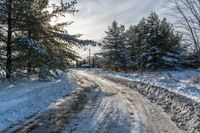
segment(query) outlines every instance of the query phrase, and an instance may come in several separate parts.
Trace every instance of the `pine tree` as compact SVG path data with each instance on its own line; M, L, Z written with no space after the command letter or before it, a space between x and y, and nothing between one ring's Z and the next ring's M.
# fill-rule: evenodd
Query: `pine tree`
M146 31L145 30L145 20L144 18L135 26L133 26L129 27L129 28L126 33L127 33L127 36L128 44L131 45L131 49L132 53L131 52L131 57L133 64L133 69L136 69L141 71L142 72L144 68L146 54L142 53L144 52L147 45L146 44L146 40L144 39Z
M1 31L1 42L4 42L6 45L6 77L9 78L11 77L12 71L12 58L11 54L12 54L11 48L12 40L12 21L13 11L13 7L14 1L13 0L10 0L6 1L1 1L0 6L0 15ZM5 34L6 32L6 36Z
M13 64L16 69L18 69L21 67L25 68L24 67L26 64L27 62L27 72L30 74L32 70L34 63L35 62L38 62L39 57L42 56L47 55L47 54L44 49L43 49L38 46L38 37L41 31L41 29L43 29L42 23L43 19L42 14L42 10L46 8L48 3L48 0L39 1L33 0L28 0L23 3L23 7L24 11L21 14L21 16L19 16L21 21L17 21L15 25L15 29L19 30L15 40L14 41L14 50L16 50L12 52L15 52L13 59ZM19 63L17 62L21 62L21 66ZM37 61L36 60L37 57Z
M27 1L23 0L4 0L0 2L0 38L0 42L6 45L1 47L6 49L6 77L9 78L11 77L12 73L13 66L12 63L12 46L14 35L12 34L17 34L16 31L15 27L16 23L21 21L20 18L21 14L25 11L23 9L24 3ZM26 0L28 1L30 0Z
M115 21L114 21L111 26L108 27L108 31L106 31L107 36L104 38L103 43L103 47L104 51L102 54L105 60L105 66L112 68L116 70L119 70L119 68L124 68L128 66L129 65L128 63L129 59L127 58L131 57L127 54L129 54L129 51L126 45L125 28L123 25L118 26L118 23Z
M157 14L153 12L152 12L146 20L145 28L146 28L145 38L146 42L147 45L145 49L146 55L147 56L149 57L146 57L146 66L144 66L148 69L151 69L156 70L156 69L158 65L161 52L160 45L161 42L159 40L160 38L159 33L159 29L160 21Z
M149 30L146 34L146 38L148 46L148 51L147 49L148 56L147 61L146 68L149 69L153 70L160 69L177 68L177 66L179 63L179 59L181 50L180 43L180 36L175 34L174 35L174 31L171 25L168 23L167 22L165 18L164 18L161 22L156 13L152 12L148 18L146 20L146 28Z
M130 63L129 68L135 69L134 68L134 67L136 63L135 59L137 54L138 54L138 49L136 41L138 40L138 34L136 26L130 26L128 30L127 30L125 34L126 34L126 38L127 42L126 42L129 49L130 54L129 52L130 57L129 62L130 62L129 65Z
M181 36L177 34L174 34L174 29L173 31L172 25L169 24L166 20L167 19L163 19L160 24L160 30L159 28L160 38L161 46L160 46L162 51L161 56L161 61L160 68L179 68L181 64L180 65L181 58L180 60L181 54L183 52L183 48L182 48L180 43L181 41Z
M132 45L132 49L133 53L132 54L134 58L132 58L135 63L135 68L140 70L141 71L145 70L143 69L152 70L163 69L176 68L179 63L179 59L182 47L180 45L181 37L177 34L175 34L171 24L167 23L166 18L161 21L156 13L152 12L147 19L144 18L140 21L138 25L128 28L130 29L126 32L129 32L128 40Z
M51 23L53 18L64 17L68 14L73 14L78 11L75 8L76 0L72 0L71 2L62 2L59 4L53 4L49 7L48 4L49 0L6 0L1 2L0 9L0 20L1 24L0 33L0 41L4 45L0 45L0 49L2 54L6 54L6 66L7 78L11 77L13 71L17 71L21 69L22 72L26 66L29 73L33 70L37 70L45 66L52 68L59 67L64 68L73 60L77 60L78 57L75 51L71 50L74 45L85 45L92 42L88 40L82 40L78 39L81 35L71 35L67 32L66 27L72 23L66 21L60 23L56 22L53 24ZM3 59L5 55L1 55L2 59ZM50 8L53 10L47 10L47 8ZM7 49L6 53L5 51L6 47Z
M45 12L43 15L44 19L43 20L43 29L40 33L40 37L41 35L43 37L39 39L40 46L44 49L45 49L48 54L48 65L50 68L54 68L59 66L60 68L64 68L68 66L72 59L73 60L77 60L78 57L75 51L71 50L74 45L82 44L88 41L85 41L79 40L80 35L71 35L64 29L72 23L70 22L65 22L50 24L52 18L57 17L62 17L66 15L67 14L73 14L78 11L74 7L77 2L75 0L68 3L61 3L61 5L52 5L53 10L49 12Z

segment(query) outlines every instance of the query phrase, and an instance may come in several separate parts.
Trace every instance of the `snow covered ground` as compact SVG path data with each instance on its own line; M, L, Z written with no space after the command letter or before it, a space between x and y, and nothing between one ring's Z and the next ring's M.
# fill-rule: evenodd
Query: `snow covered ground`
M16 84L11 84L7 82L0 82L0 132L1 132L8 128L25 120L46 109L50 108L54 108L56 102L60 100L64 96L72 94L78 88L74 86L74 84L69 81L66 73L60 79L54 80L50 82L30 81L25 80L17 81ZM104 77L112 77L121 78L132 81L137 81L142 82L163 88L183 95L200 102L200 71L196 70L172 71L150 72L144 72L143 76L136 72L130 73L115 72L109 71L104 71L95 69L87 70L88 73L95 74ZM78 79L80 79L79 83L85 83L86 86L94 82L99 82L94 84L95 86L102 85L103 87L102 79L94 76L90 76L87 74L81 71L76 72L76 69L74 72ZM105 91L107 91L111 88L117 88L117 85L110 86L111 82L106 80L106 86L101 88L109 89ZM106 105L107 103L110 109L110 102L113 103L120 99L121 102L122 97L120 98L118 96L116 100L111 99L110 101L105 99ZM88 78L88 81L80 82L83 80ZM128 92L124 92L120 94L125 94ZM124 103L120 103L122 106ZM99 108L102 112L102 108ZM73 72L73 70L68 70ZM96 117L93 118L96 120ZM81 74L83 77L82 79ZM132 91L129 92L132 93ZM115 95L112 96L115 97Z
M71 79L78 89L78 93L74 93L74 95L61 98L48 110L43 111L39 115L35 115L23 123L19 126L11 128L8 132L13 132L20 133L24 132L35 133L46 132L81 133L147 133L162 133L166 132L175 133L185 133L184 131L178 128L174 122L172 122L170 117L160 108L151 103L144 97L136 91L129 88L125 86L93 74L88 73L84 71L79 70L77 71L71 71L69 74L69 79Z
M198 70L191 70L171 71L166 71L148 72L144 72L142 76L141 74L136 72L128 73L119 72L107 71L98 70L92 69L94 70L90 70L89 72L97 74L101 76L110 77L122 78L127 80L143 82L144 83L156 86L167 89L169 90L185 96L194 100L198 102L200 102L200 71Z
M78 81L78 87L87 89L86 93L88 97L89 101L86 105L84 109L80 112L74 120L70 120L70 124L69 122L64 129L63 133L168 133L166 132L175 133L185 133L185 132L177 128L175 124L171 120L169 116L162 110L151 103L145 98L136 91L117 83L113 82L109 80L84 71L74 71L73 73L74 81Z
M25 80L17 81L16 84L11 84L7 82L0 82L0 132L8 128L13 125L25 120L26 118L30 117L36 113L51 107L52 103L57 101L61 97L66 95L70 95L74 91L75 87L73 85L68 79L66 74L64 74L61 79L53 80L51 82L29 81Z

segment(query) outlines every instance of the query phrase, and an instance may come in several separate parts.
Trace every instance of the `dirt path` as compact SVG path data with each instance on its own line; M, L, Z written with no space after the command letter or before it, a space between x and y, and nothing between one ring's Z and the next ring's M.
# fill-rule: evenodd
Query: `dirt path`
M74 74L74 79L78 79L76 80L79 81L79 85L86 88L92 88L94 85L99 92L96 99L90 98L88 99L93 99L92 102L94 103L92 107L85 109L79 114L78 119L73 120L67 128L65 128L65 133L69 132L78 133L82 132L86 133L90 132L109 133L127 133L131 132L136 133L163 133L167 132L171 133L175 133L184 132L179 130L162 109L159 108L152 104L137 92L124 86L96 76L88 74L82 71L75 71Z
M40 115L36 116L27 122L22 127L15 130L9 130L15 132L33 132L37 133L48 132L80 133L182 133L184 132L177 128L173 122L171 122L170 117L161 109L152 104L146 99L137 92L122 85L113 82L103 78L88 74L82 71L73 71L71 74L71 78L76 82L77 86L81 88L79 93L73 96L64 98L60 102L56 107L50 111L44 112Z

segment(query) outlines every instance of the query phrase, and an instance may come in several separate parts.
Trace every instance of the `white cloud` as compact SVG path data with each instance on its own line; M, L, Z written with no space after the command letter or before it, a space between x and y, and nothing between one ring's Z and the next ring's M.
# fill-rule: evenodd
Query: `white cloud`
M99 40L105 35L104 32L107 28L112 22L113 20L117 20L118 22L127 26L133 24L137 23L142 17L144 17L150 13L150 11L156 11L163 16L164 12L168 9L164 8L163 9L164 1L162 0L76 0L79 2L76 6L79 11L78 13L77 13L73 16L67 16L69 17L64 19L69 20L73 20L74 22L68 29L70 33L74 34L78 33L83 34L82 38ZM55 2L60 4L60 0L50 0L52 4L53 3ZM66 1L71 1L69 0L63 0Z
M74 20L74 24L73 24L69 27L69 31L72 33L79 33L83 34L83 38L99 40L100 39L105 35L104 32L107 28L112 22L113 20L117 20L119 23L124 24L127 26L133 24L137 23L140 19L150 13L150 11L158 11L162 8L161 6L163 2L164 1L158 0L145 0L141 1L137 0L79 0L77 6L78 10L80 11L71 18Z
M76 0L79 2L76 6L76 8L80 11L73 16L71 15L66 18L63 19L68 20L72 20L75 22L67 28L71 34L77 34L79 33L83 35L82 38L85 39L89 39L100 40L105 36L105 32L107 28L112 22L114 20L118 21L121 24L123 24L127 26L135 24L143 17L146 17L150 12L151 11L155 11L160 14L160 16L164 17L167 10L168 9L162 6L165 4L164 0ZM50 0L58 3L61 1L59 0Z

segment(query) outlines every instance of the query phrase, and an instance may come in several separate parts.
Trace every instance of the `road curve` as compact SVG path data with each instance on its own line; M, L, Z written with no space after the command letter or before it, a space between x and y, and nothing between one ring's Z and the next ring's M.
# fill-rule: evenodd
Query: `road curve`
M79 87L90 90L87 96L89 97L90 101L81 113L77 114L77 117L68 124L66 126L63 130L63 132L67 133L71 132L76 133L183 133L170 119L170 118L162 109L151 103L139 93L133 90L122 85L103 78L88 73L84 71L73 71L71 74L71 78L76 82Z
M69 76L79 89L74 94L69 96L67 95L61 99L56 102L54 108L41 112L24 122L19 125L13 127L4 133L7 133L49 133L55 132L62 133L185 133L182 131L170 120L170 118L162 109L151 103L139 93L131 89L120 84L116 83L104 78L90 74L84 71L77 70L69 72Z

